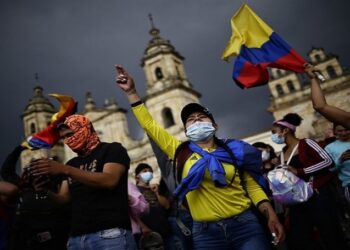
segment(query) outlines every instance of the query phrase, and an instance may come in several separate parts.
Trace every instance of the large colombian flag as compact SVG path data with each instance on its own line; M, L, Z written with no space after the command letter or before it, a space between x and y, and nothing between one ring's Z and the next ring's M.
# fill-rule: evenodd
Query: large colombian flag
M77 108L77 103L72 97L58 94L48 94L54 97L60 102L60 107L59 112L55 113L51 118L49 125L43 130L29 137L26 142L22 145L29 147L27 148L36 149L44 148L48 149L53 147L57 143L60 138L58 130L57 125L63 122L65 118L75 113Z
M233 78L238 85L243 88L250 88L268 83L269 79L269 75L267 67L275 67L300 73L304 73L304 64L307 62L293 49L276 33L258 16L254 12L248 5L244 4L231 19L231 24L233 33L222 55L222 59L226 60L232 56L237 56L234 63Z

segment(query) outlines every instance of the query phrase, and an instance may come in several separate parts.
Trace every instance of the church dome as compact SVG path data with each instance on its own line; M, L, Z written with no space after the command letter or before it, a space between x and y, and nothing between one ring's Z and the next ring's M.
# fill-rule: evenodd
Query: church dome
M43 94L43 88L40 86L36 86L33 90L34 94L32 98L31 97L22 115L23 116L27 115L34 112L42 112L55 113L56 111L55 107L54 106Z

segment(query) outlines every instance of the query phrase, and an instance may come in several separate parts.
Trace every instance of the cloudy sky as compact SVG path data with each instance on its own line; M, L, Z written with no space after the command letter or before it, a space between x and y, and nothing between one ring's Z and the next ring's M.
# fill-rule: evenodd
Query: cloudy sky
M162 37L169 40L186 59L185 64L188 77L195 89L203 94L201 102L212 110L221 128L221 135L232 137L240 137L267 130L273 119L266 109L269 102L269 93L266 86L250 90L241 90L231 80L232 63L225 63L219 58L231 34L230 18L243 2L235 0L108 0L101 1L89 0L57 0L0 0L0 56L1 130L0 161L23 139L23 128L20 116L33 92L35 84L34 73L39 72L40 82L45 94L56 92L74 96L79 102L81 111L86 91L91 91L97 106L102 106L106 98L115 98L120 106L128 108L126 100L114 83L114 64L121 63L131 72L140 88L140 93L144 93L145 78L139 62L150 39L148 13L152 13L156 27L160 29ZM279 34L304 56L314 46L339 55L342 63L345 67L350 67L350 37L349 33L350 15L350 2L346 0L329 1L325 0L288 0L282 1L268 0L245 1ZM138 129L133 125L132 132L137 138ZM134 124L134 119L129 115L130 123Z

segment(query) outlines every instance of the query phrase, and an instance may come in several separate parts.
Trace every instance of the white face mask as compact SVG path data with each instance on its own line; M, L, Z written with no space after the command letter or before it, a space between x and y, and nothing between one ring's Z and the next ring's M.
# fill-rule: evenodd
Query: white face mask
M215 129L212 123L210 122L195 122L195 123L189 126L186 131L186 135L190 140L194 142L198 142L205 141L214 136L215 132Z
M270 157L270 153L268 151L264 150L262 152L262 160L263 162L269 160Z
M140 174L140 177L143 182L148 183L153 179L153 173L151 172L144 172Z
M283 144L285 143L285 139L284 137L279 135L276 133L271 135L271 139L274 143L279 144Z

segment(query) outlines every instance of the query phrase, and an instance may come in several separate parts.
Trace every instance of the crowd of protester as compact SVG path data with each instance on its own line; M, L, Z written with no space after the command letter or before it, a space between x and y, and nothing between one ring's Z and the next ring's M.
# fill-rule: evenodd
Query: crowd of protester
M17 161L26 147L19 145L8 155L1 168L0 195L0 250L87 249L105 250L110 249L140 250L163 249L167 250L214 249L262 250L266 249L311 250L349 249L347 222L350 218L350 113L327 104L315 74L316 69L311 65L306 65L306 71L311 81L311 98L315 109L334 123L334 139L319 143L309 138L297 138L296 132L303 119L296 113L285 114L283 118L274 122L271 127L271 138L274 143L284 145L281 152L276 153L273 146L262 142L257 142L252 145L237 139L221 139L216 136L218 125L213 114L199 103L189 103L181 110L181 118L188 141L182 142L170 134L153 119L139 96L133 79L122 66L116 66L118 87L125 93L135 117L148 136L161 173L160 182L153 177L155 167L145 163L138 164L133 173L134 180L128 179L130 160L127 150L118 142L109 143L101 142L92 124L86 116L72 115L56 127L65 144L77 154L65 164L58 159L32 159L19 174L16 170ZM312 194L307 200L293 204L284 204L275 199L273 190L269 187L269 173L281 168L291 173L303 181L312 184Z

